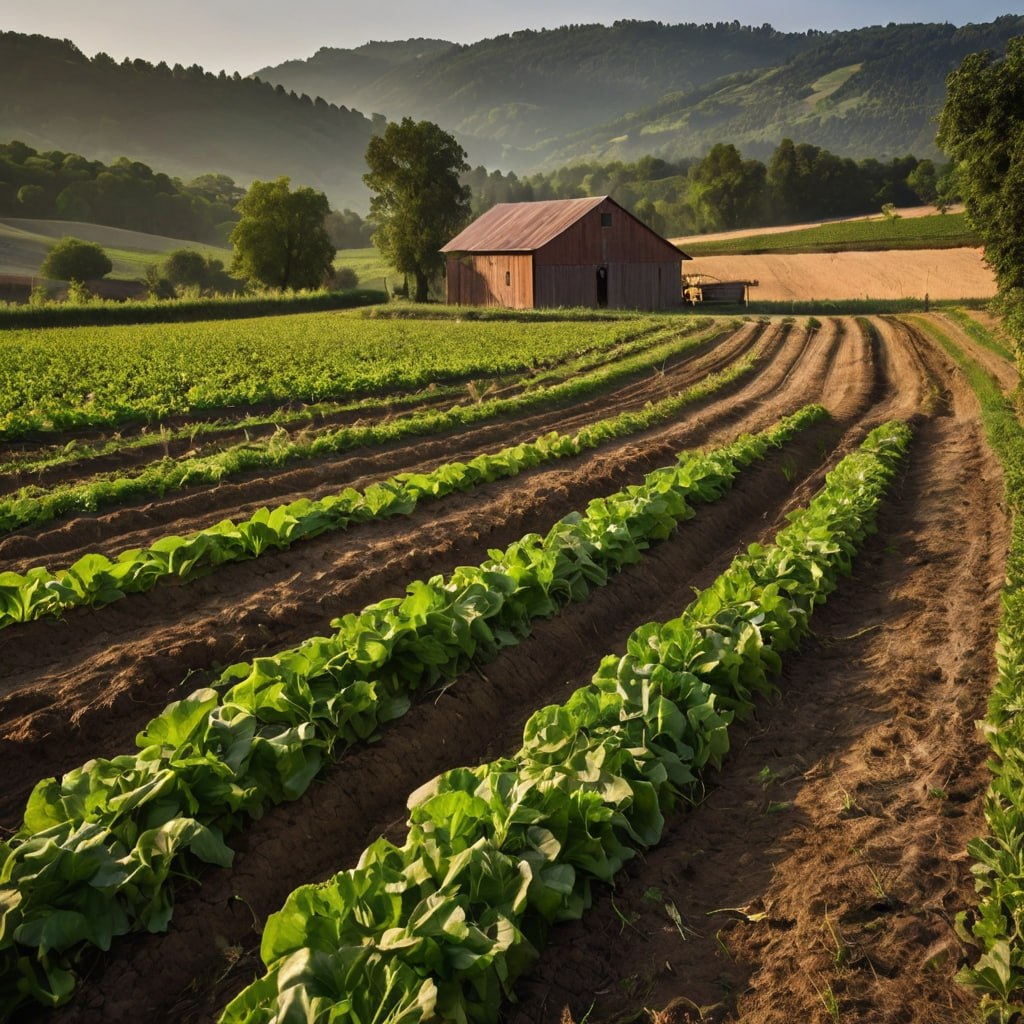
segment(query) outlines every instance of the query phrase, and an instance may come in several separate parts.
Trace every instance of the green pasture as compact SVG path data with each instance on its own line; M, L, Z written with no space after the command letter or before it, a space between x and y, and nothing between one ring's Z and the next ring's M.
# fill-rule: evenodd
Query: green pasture
M968 225L964 213L937 214L920 217L839 221L814 227L770 234L757 234L755 229L743 237L686 243L685 250L690 257L771 253L778 254L854 251L859 250L918 249L973 247L981 246L981 240Z

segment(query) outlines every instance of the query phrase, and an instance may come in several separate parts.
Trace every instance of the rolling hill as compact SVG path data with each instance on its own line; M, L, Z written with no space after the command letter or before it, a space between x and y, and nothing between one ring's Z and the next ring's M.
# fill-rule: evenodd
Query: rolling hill
M76 151L109 162L123 156L157 166L184 179L215 170L244 182L287 175L296 183L323 188L337 206L365 205L363 154L374 126L360 112L298 95L237 74L211 74L198 67L155 65L140 60L117 63L102 53L88 59L70 42L3 31L0 35L0 141L18 139L38 150Z
M781 33L768 26L749 28L736 23L667 25L633 21L519 32L460 46L436 40L413 40L400 49L378 43L354 50L322 49L306 62L294 61L256 73L263 79L396 117L406 114L434 119L459 136L473 160L525 172L580 159L631 160L649 154L671 159L699 155L719 140L733 142L749 155L764 156L785 136L853 157L936 156L934 122L943 101L946 75L970 52L987 49L1001 53L1010 37L1024 33L1024 16L1007 15L991 23L958 28L949 24L892 24L842 32Z

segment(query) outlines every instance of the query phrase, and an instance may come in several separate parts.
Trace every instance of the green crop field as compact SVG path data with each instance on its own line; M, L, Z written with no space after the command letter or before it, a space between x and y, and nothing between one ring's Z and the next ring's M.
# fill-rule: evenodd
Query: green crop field
M840 221L811 228L767 234L757 234L755 229L743 237L687 243L684 250L691 256L733 255L765 253L804 253L867 250L976 247L981 245L980 238L970 229L962 212L909 218Z
M496 323L362 319L345 313L315 313L231 321L123 326L11 330L0 336L0 426L8 432L153 417L192 410L291 400L307 402L537 368L567 355L608 346L659 322L652 319L573 324L517 321Z
M1022 989L1020 832L1021 578L1021 443L1006 352L977 319L943 313L783 316L488 311L393 303L363 310L210 321L0 330L0 736L4 749L0 818L0 1018L36 1020L65 1003L61 1019L386 1024L663 1021L984 1020L1016 1000ZM975 728L999 679L984 736Z

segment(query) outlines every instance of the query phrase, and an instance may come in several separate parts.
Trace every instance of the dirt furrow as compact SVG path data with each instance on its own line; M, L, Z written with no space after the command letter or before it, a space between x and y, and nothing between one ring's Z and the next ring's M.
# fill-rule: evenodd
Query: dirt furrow
M264 470L240 475L229 482L177 492L162 500L23 530L0 539L0 567L20 571L39 563L67 564L83 553L96 550L112 555L129 548L143 546L168 533L184 533L214 524L226 516L243 519L263 505L285 503L299 497L320 497L350 486L361 487L392 474L413 468L421 470L536 438L551 430L571 432L600 419L643 406L647 401L688 388L709 373L741 357L753 347L765 325L745 324L678 358L644 377L578 403L544 408L536 412L470 426L441 435L417 438L372 449L358 449L333 457L271 471ZM776 344L783 333L774 328Z
M594 669L598 656L622 645L635 625L684 606L692 598L692 587L706 585L725 567L738 548L764 535L766 518L771 522L793 501L791 480L819 474L832 425L825 424L744 477L725 499L699 511L696 519L683 525L678 535L581 604L538 626L529 640L461 680L433 703L420 705L376 746L355 751L340 762L298 803L276 808L239 837L235 868L207 876L201 890L182 896L169 935L131 939L99 971L75 1005L57 1016L59 1021L116 1020L130 1006L157 1018L199 1022L212 1019L220 1005L249 978L257 966L255 921L277 908L294 885L316 880L353 863L366 844L382 832L400 839L406 795L440 770L461 763L476 763L515 748L525 720L538 705L564 700L584 669ZM159 962L159 985L148 982ZM831 345L820 346L826 358Z
M733 397L720 397L698 415L554 468L540 470L420 509L414 515L311 541L292 550L230 567L185 586L162 587L95 612L72 613L62 622L40 621L0 632L0 653L7 665L0 705L0 742L11 744L7 786L0 798L0 824L15 824L28 789L39 777L41 763L56 775L90 758L130 748L134 735L162 706L209 680L211 668L273 652L330 629L331 618L402 591L409 580L482 560L489 548L503 546L530 530L542 529L595 496L621 487L690 446L725 443L741 431L762 429L816 395L808 386L831 363L838 342L834 332L825 330L809 342L797 331L771 363ZM870 363L856 367L864 382L843 393L869 394ZM826 450L840 428L824 428L832 440L820 442ZM774 390L782 378L788 378L784 393ZM831 392L821 395L835 405Z
M984 367L998 381L1001 388L1007 394L1013 393L1020 384L1020 377L1016 366L1005 358L975 341L957 322L950 317L941 313L926 314L924 318L933 321L942 332L950 336L958 346Z
M879 534L868 543L849 579L816 615L813 637L785 662L779 698L733 735L733 752L699 807L674 813L662 844L637 863L613 896L603 893L583 924L561 928L538 966L521 985L522 1002L504 1017L511 1024L549 1024L586 1018L594 1024L647 1019L642 1007L660 1011L663 1024L700 1020L771 1024L818 1020L965 1024L977 1018L972 999L952 977L968 954L953 931L954 915L974 901L967 841L982 830L986 748L972 722L981 717L994 675L993 651L1007 538L1006 518L995 513L1001 493L1001 473L984 440L973 395L949 362L916 333L882 329L884 364L895 400L906 407L923 395L930 413L919 417L907 471L882 509Z

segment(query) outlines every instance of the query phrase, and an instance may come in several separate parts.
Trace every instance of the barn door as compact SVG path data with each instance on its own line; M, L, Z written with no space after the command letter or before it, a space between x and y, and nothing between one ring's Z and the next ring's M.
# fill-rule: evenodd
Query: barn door
M600 308L606 308L608 303L608 268L605 266L598 266L596 274L597 298L597 306Z

